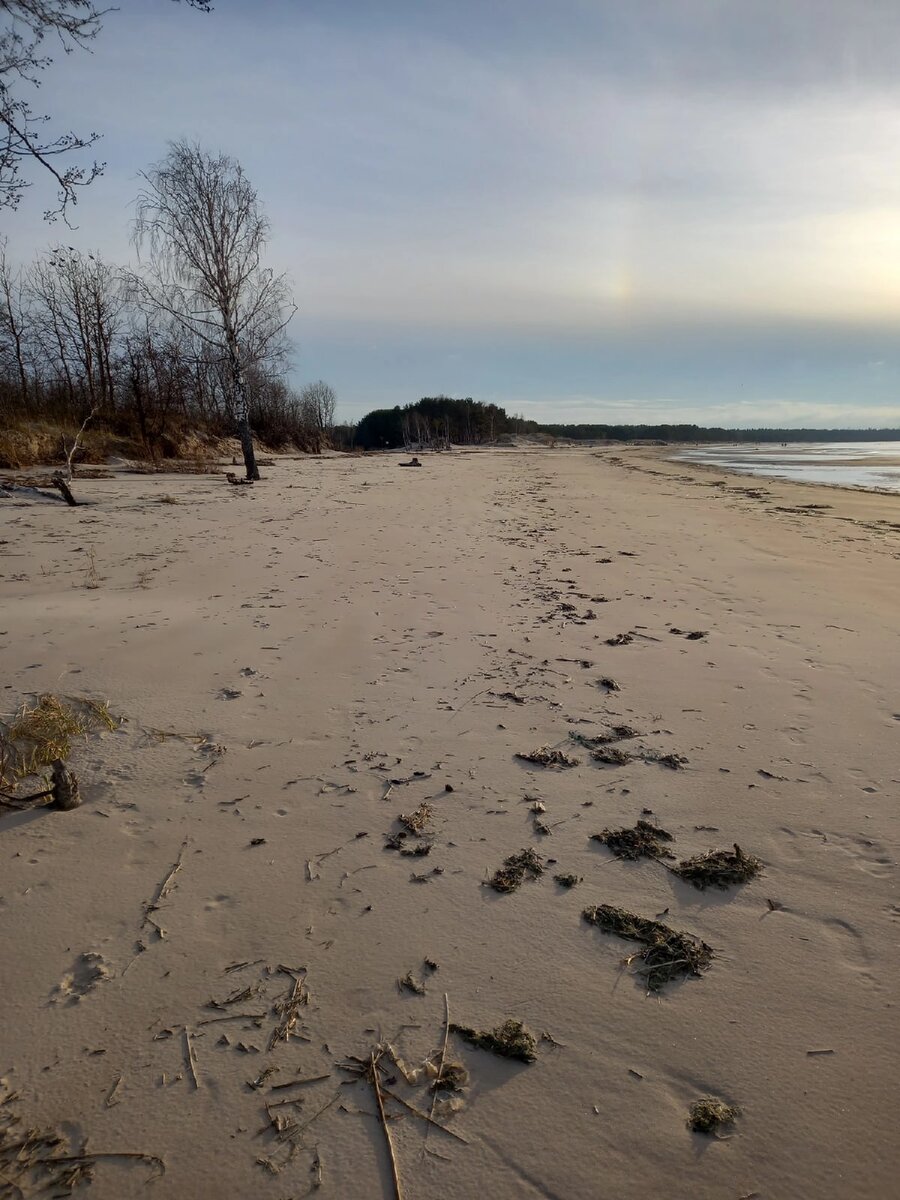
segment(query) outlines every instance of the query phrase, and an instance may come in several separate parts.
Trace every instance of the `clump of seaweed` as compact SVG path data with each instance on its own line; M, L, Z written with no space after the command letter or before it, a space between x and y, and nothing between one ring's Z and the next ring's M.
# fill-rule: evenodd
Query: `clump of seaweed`
M397 818L400 824L413 834L421 834L425 828L432 815L432 810L428 804L423 801L411 814L400 814Z
M450 1031L456 1033L472 1046L488 1051L496 1055L528 1063L535 1062L537 1043L535 1037L522 1022L514 1019L508 1019L491 1031L477 1031L472 1028L453 1023L449 1025Z
M619 683L612 677L605 676L597 680L597 685L608 691L617 692L621 690Z
M519 888L527 874L534 878L540 877L544 870L542 857L532 848L522 849L519 853L507 857L488 882L488 885L496 891L503 893L513 892Z
M578 884L584 878L571 873L554 874L554 881L563 888L570 889Z
M401 992L406 991L416 995L425 995L426 991L425 986L413 978L411 971L408 971L406 975L398 980L398 988Z
M713 886L723 889L747 882L757 876L763 868L763 862L754 855L745 853L736 842L732 850L715 849L682 861L670 870L700 890Z
M514 756L521 760L546 767L557 766L564 768L569 768L579 765L579 760L568 755L562 750L544 746L530 752L519 752Z
M421 857L429 854L433 844L428 841L420 841L409 845L409 833L403 829L386 836L384 850L398 850L402 856L411 857Z
M451 1060L443 1063L431 1086L433 1091L444 1090L455 1092L460 1092L468 1086L470 1081L469 1072L461 1062Z
M24 701L13 717L5 721L0 720L0 787L13 788L19 781L38 774L58 760L65 762L71 752L73 739L95 730L115 730L121 723L110 712L107 703L81 697L59 697L49 693L38 696L35 702Z
M712 948L692 935L676 931L662 923L637 916L623 909L605 904L583 910L584 919L604 932L644 944L643 950L625 960L628 966L636 956L646 965L639 973L646 976L648 990L654 992L661 990L665 984L687 975L699 977L709 965L713 956Z
M692 1104L689 1111L688 1126L693 1131L711 1136L715 1136L722 1127L731 1126L740 1114L740 1109L714 1097L703 1097Z
M634 637L630 632L617 634L605 640L607 645L615 647L629 644L634 641Z
M591 756L592 760L603 765L615 765L617 766L629 764L633 759L632 755L615 746L602 746L592 751Z
M688 761L683 754L663 754L655 755L650 761L659 763L661 767L667 767L671 770L683 770L688 765Z
M636 860L642 857L657 859L670 858L675 856L661 843L673 841L673 836L662 828L654 825L640 818L633 827L614 830L607 828L598 834L591 835L591 839L607 846L619 859Z
M609 730L603 733L591 736L586 735L571 731L568 736L574 741L590 750L624 740L632 739L641 736L632 726L624 725L612 726Z

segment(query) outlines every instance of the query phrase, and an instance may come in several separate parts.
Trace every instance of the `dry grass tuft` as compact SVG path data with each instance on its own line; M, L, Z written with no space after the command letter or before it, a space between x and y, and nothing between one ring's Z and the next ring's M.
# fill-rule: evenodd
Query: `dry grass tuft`
M52 694L43 694L34 701L25 701L9 721L0 721L0 787L13 787L21 780L38 774L57 760L65 760L70 756L73 740L92 731L117 729L121 721L113 716L106 701L98 701L85 697L58 697Z

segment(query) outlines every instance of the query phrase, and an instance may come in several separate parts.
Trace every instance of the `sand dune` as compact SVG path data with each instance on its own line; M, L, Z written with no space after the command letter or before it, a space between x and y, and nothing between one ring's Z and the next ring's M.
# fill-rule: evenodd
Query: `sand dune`
M4 502L0 591L4 713L39 692L107 699L122 726L78 741L72 760L86 801L79 810L0 814L0 931L5 1008L0 1043L0 1111L61 1135L65 1152L139 1151L165 1163L128 1159L97 1159L89 1193L101 1200L140 1196L359 1200L394 1195L387 1141L365 1064L387 1042L408 1068L441 1059L447 995L451 1022L484 1031L520 1019L536 1038L536 1062L504 1060L450 1033L445 1060L465 1064L468 1085L436 1106L434 1129L428 1072L410 1084L385 1050L380 1084L419 1112L382 1097L404 1197L737 1200L742 1197L880 1200L896 1192L897 784L900 499L730 476L667 462L654 452L520 449L424 456L422 470L398 471L396 456L279 460L255 488L229 488L221 477L121 477L77 483L84 508ZM581 914L604 903L662 922L711 946L709 968L649 993L640 944L601 931ZM665 866L734 842L764 862L763 874L740 887L698 890ZM594 835L641 819L670 832L672 860L618 860ZM689 1105L707 1095L740 1108L735 1124L713 1139L687 1129ZM543 862L508 894L484 885L508 857L531 847ZM516 756L548 747L578 762L546 767ZM597 763L591 739L608 736L627 762Z

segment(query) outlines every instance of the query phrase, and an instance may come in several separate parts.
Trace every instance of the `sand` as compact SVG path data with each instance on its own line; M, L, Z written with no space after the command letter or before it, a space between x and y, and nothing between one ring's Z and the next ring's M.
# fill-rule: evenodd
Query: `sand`
M442 1049L447 995L451 1021L481 1029L521 1019L539 1040L534 1064L505 1061L450 1035L447 1056L469 1070L458 1113L435 1113L464 1143L384 1099L405 1200L491 1197L883 1200L897 1191L897 851L900 499L740 477L669 462L649 450L518 449L424 456L422 469L397 469L398 457L279 459L255 488L229 488L222 477L133 477L75 481L85 507L2 503L2 711L39 692L107 699L123 725L79 740L71 757L86 802L72 813L44 809L0 816L0 966L4 1004L0 1069L24 1125L60 1132L64 1148L149 1153L165 1161L163 1179L147 1161L98 1160L91 1197L366 1198L395 1194L373 1087L338 1066L389 1041L410 1067ZM677 859L736 843L765 862L763 875L740 887L698 891L653 860L620 861L590 835L644 818L669 830ZM635 946L586 923L584 908L615 904L703 939L715 952L708 970L649 995ZM544 858L545 872L504 895L483 884L508 856L530 846ZM718 1140L688 1131L689 1105L710 1094L742 1110ZM634 760L601 767L576 740L624 723L641 735L620 743ZM420 857L383 847L423 801L430 808ZM428 1113L428 1080L410 1086L386 1057L383 1086ZM575 767L540 767L515 756L547 745L579 759ZM656 761L671 752L688 760L678 771ZM570 889L553 882L557 872L581 879ZM408 973L424 994L397 986Z

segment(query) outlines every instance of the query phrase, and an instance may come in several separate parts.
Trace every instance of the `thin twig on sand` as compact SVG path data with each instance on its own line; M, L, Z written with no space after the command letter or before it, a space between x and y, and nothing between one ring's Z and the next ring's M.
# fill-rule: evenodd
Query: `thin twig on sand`
M187 1061L195 1091L199 1088L199 1083L197 1071L196 1062L194 1055L190 1030L184 1026L184 1033Z
M438 1073L435 1082L435 1088L429 1116L429 1120L434 1124L434 1117L438 1096L438 1090L443 1074L445 1059L449 1040L450 1020L449 1000L448 993L444 993L445 1007L445 1024L444 1037L438 1067ZM427 1144L428 1132L426 1131L425 1140Z
M378 1070L378 1060L373 1050L370 1057L370 1077L375 1093L381 1122L387 1143L391 1165L396 1200L403 1200L398 1168L392 1139L389 1127L386 1120Z

